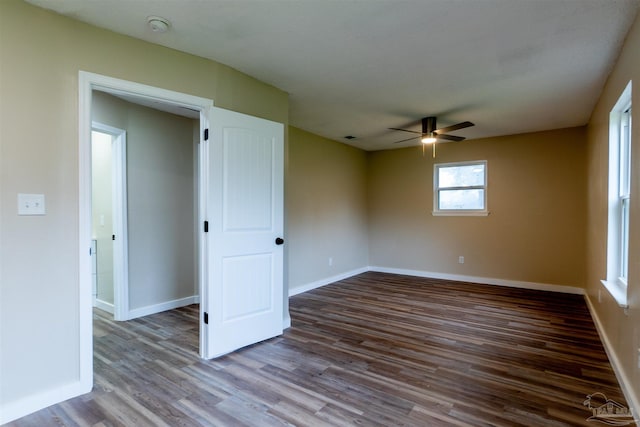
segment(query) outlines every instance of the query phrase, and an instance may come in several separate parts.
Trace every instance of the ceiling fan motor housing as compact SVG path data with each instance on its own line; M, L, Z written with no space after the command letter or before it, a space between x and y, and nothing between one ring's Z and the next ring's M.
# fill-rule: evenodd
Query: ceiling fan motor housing
M426 117L422 119L422 133L425 134L430 134L436 130L436 117L431 116L433 117Z

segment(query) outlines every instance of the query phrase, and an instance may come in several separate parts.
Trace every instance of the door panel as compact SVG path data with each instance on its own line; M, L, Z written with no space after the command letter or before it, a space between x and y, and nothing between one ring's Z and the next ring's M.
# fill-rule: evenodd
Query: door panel
M266 313L273 309L272 294L272 270L273 257L269 254L255 254L257 255L226 257L223 261L223 281L227 283L236 283L235 287L223 287L222 307L223 313L223 322L230 322L241 319L246 316L251 316Z
M281 124L221 109L214 108L210 119L209 172L206 215L210 224L207 240L208 271L206 307L210 323L205 326L207 337L207 357L215 357L237 349L282 334L283 321L283 246L275 243L276 238L283 236L283 176L284 130Z
M223 131L223 142L224 164L229 166L224 168L223 185L223 226L225 231L230 232L261 231L270 231L274 229L273 218L273 201L274 183L272 179L273 169L274 140L267 135L262 135L242 129L227 129Z

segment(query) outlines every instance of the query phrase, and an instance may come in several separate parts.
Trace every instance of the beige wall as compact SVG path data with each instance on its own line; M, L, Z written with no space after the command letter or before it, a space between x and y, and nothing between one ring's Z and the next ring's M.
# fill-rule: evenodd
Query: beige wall
M83 70L213 99L216 106L288 124L288 98L286 93L218 63L109 32L39 9L17 0L2 0L0 6L0 231L0 405L17 404L20 399L40 395L55 396L58 391L63 394L79 380L79 256L78 232L79 228L78 111L78 71ZM47 214L39 217L17 217L17 193L45 193Z
M364 151L290 127L289 132L289 174L287 178L287 193L289 269L289 288L291 292L313 283L366 267L368 263L366 169L367 156ZM328 265L332 257L332 266Z
M585 249L586 203L584 128L571 128L562 130L466 141L438 145L436 160L432 157L430 148L423 154L420 147L369 153L369 216L370 265L380 267L555 285L583 287L585 280ZM471 160L488 160L488 208L491 215L483 217L433 217L433 164ZM464 264L458 264L458 256L465 256Z
M193 158L194 154L193 120L133 105L129 110L129 119L127 149L127 169L129 252L129 279L130 289L129 302L131 310L151 306L197 295L195 276L195 223L194 202L195 196Z
M195 120L132 104L100 92L93 92L92 119L101 123L127 130L127 166L129 301L129 309L133 310L194 296L198 294L197 284L195 280L195 185L193 128Z
M619 375L634 395L630 397L634 403L636 410L640 410L640 369L638 365L640 342L640 252L640 73L640 15L627 37L623 50L595 108L588 125L588 190L587 277L586 283L589 300L593 307L596 319L600 324L613 359L617 360L616 364L620 369ZM619 307L600 282L606 275L608 150L609 128L609 113L631 79L633 81L632 102L632 171L628 287L628 298L629 308L627 313ZM602 302L598 301L601 294Z

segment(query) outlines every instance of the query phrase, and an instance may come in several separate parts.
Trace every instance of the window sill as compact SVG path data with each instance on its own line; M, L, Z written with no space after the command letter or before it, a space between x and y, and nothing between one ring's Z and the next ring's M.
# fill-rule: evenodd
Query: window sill
M601 280L602 284L616 301L620 307L626 309L628 308L627 293L627 289L621 284L616 281Z
M435 216L487 216L489 215L489 211L432 211L432 215Z

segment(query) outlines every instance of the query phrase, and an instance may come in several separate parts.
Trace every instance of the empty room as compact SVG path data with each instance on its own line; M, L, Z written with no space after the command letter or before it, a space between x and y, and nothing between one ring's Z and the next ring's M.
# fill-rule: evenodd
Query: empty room
M0 10L0 424L10 426L322 426L635 425L640 417L640 134L634 104L640 85L640 0L382 0L376 1L2 0ZM92 138L98 130L106 138L100 147Z

